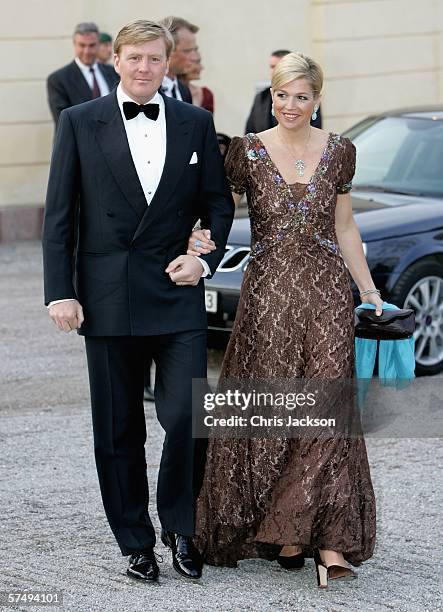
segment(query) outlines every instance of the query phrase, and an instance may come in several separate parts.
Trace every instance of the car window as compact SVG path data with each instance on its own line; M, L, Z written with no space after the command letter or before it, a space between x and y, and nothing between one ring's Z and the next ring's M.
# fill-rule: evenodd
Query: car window
M439 196L443 195L443 121L406 117L385 117L353 137L353 141L357 149L357 167L353 183L354 187L363 186L371 186L395 191Z

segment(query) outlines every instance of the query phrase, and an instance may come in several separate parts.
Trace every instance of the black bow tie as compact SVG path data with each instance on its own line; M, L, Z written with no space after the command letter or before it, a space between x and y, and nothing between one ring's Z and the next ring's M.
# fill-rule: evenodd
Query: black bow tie
M143 112L147 118L156 121L159 115L159 104L151 103L143 105L139 105L133 102L128 102L123 102L123 108L124 114L127 120L133 119L141 112Z

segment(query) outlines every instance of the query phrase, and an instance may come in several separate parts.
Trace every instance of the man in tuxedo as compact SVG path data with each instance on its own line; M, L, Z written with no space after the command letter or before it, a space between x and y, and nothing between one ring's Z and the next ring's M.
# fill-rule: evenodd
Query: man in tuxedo
M48 101L51 113L57 126L61 110L108 94L118 82L119 78L113 66L97 63L97 56L99 45L99 31L97 25L93 23L79 23L75 29L73 39L75 57L72 62L49 75L47 82Z
M250 133L258 133L276 126L277 122L272 113L272 100L269 87L256 94L248 119L246 123L245 134ZM272 79L273 72L280 59L291 52L283 49L274 51L269 58L269 62L270 78ZM320 107L317 111L317 115L316 119L311 120L311 126L321 128L322 122Z
M164 95L178 99L188 103L192 103L192 95L190 89L178 78L178 74L182 74L181 70L188 70L191 61L195 61L199 56L196 41L196 34L200 28L195 25L182 18L172 16L160 21L170 32L174 40L174 48L169 58L169 67L168 74L164 77L161 90ZM145 380L144 399L148 401L154 401L154 394L151 382L151 369L152 363L148 362L146 367Z
M192 65L192 63L199 61L200 56L196 39L196 35L199 30L197 26L180 17L170 16L160 22L169 30L173 37L174 41L174 50L172 51L169 63L169 70L162 83L162 91L168 96L174 97L185 102L192 103L192 95L189 89L178 77L178 75L187 73Z
M203 276L214 272L222 259L235 208L225 176L212 118L209 112L158 93L174 42L166 27L152 21L137 21L122 28L115 41L115 67L122 81L110 95L62 111L50 168L43 232L45 299L51 318L61 331L76 330L85 337L91 395L95 456L104 507L112 530L123 555L130 556L128 575L144 580L155 580L159 572L154 552L156 537L148 511L148 488L145 452L146 431L143 403L144 371L151 357L156 365L155 403L158 418L166 433L158 477L157 506L162 529L162 541L172 549L174 569L188 578L200 578L202 562L190 539L194 532L194 507L203 469L203 452L192 437L191 400L192 378L206 378L206 315ZM217 250L200 258L184 255L192 228L199 217L217 244Z

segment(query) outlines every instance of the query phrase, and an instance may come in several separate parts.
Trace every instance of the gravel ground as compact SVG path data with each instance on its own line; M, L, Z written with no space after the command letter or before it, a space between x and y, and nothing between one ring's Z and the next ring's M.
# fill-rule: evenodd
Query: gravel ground
M90 611L152 610L167 611L266 611L411 611L440 609L441 560L438 544L441 539L441 490L437 467L441 462L441 437L386 438L377 433L366 438L378 505L378 538L375 556L359 569L359 579L351 582L334 582L328 590L317 590L313 561L308 559L305 570L294 575L269 562L258 560L243 561L237 570L207 567L200 583L189 583L172 570L170 556L161 544L156 549L164 556L159 584L140 584L125 576L126 560L121 556L106 521L101 502L94 464L86 364L82 339L75 335L57 333L42 306L41 258L37 242L0 246L0 369L1 385L0 408L0 463L1 545L0 591L62 591L63 609L77 612ZM152 404L147 403L148 443L152 449L149 477L154 489L163 433L156 421ZM442 377L417 381L430 398L426 408L435 415L443 396ZM222 356L220 351L210 351L211 374L215 376ZM392 401L394 413L404 402L399 392ZM152 514L159 527L152 494ZM15 609L30 609L30 605L14 604ZM414 416L410 405L405 412Z

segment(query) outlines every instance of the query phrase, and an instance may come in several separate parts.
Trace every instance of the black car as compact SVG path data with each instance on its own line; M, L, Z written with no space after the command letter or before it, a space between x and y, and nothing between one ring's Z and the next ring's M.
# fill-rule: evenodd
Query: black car
M416 315L416 374L434 374L443 370L443 107L422 108L393 111L365 119L343 134L353 141L357 149L357 169L353 182L352 205L362 238L369 267L377 287L381 290L383 299L400 307L413 308ZM214 276L205 282L210 344L215 345L228 336L234 321L243 274L248 261L250 238L249 220L245 208L240 208L232 228L225 256ZM359 303L357 290L354 286L355 302Z

